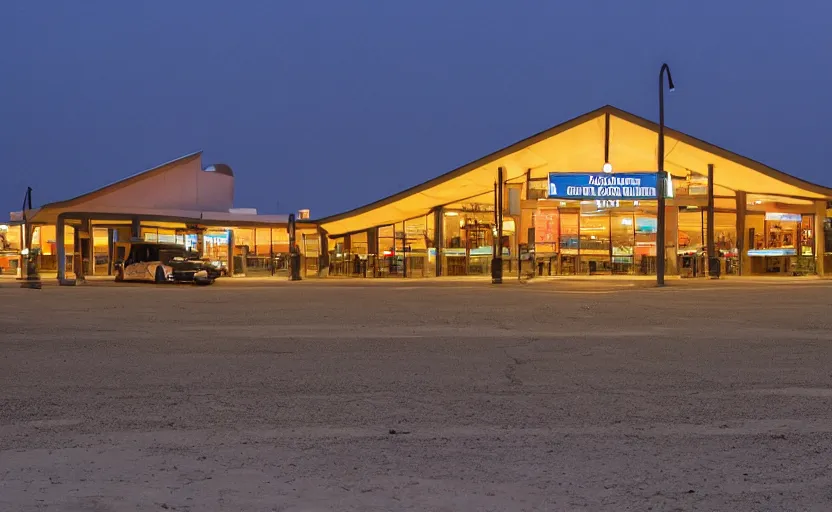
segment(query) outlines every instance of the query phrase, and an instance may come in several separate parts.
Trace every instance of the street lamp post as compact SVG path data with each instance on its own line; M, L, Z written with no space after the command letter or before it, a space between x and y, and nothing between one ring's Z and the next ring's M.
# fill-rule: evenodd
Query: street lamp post
M28 186L24 199L22 211L26 246L22 252L25 252L25 269L26 275L24 279L21 283L21 288L37 289L41 289L42 285L37 266L37 252L32 246L32 238L34 230L30 225L30 220L28 212L32 210L32 188Z
M665 231L666 218L665 205L665 197L667 186L667 176L664 170L664 74L667 73L669 92L675 90L669 65L665 63L661 66L659 78L659 121L658 144L658 196L657 200L658 204L657 219L657 260L656 264L657 274L657 286L664 286L666 252Z

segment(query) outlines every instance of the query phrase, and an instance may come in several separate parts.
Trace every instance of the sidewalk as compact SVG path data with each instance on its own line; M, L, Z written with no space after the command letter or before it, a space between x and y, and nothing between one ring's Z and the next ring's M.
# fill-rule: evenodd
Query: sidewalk
M368 287L405 286L491 285L491 276L456 276L417 278L371 278L349 277L305 278L298 282L291 282L284 276L279 277L264 276L260 277L225 277L217 280L215 284L225 287L254 285L259 286L331 286L335 288L342 286L364 286ZM538 276L520 279L516 276L504 276L503 286L523 285L528 286L552 286L562 283L647 288L656 286L656 276L612 275L575 275L571 276ZM721 286L729 283L734 285L745 284L768 285L803 284L808 285L832 282L832 276L728 276L717 279L709 279L704 277L690 278L682 278L678 276L666 276L667 287L692 286ZM80 286L119 286L142 285L146 283L115 283L113 276L86 276L86 282ZM6 288L20 286L21 280L12 275L0 275L0 287ZM59 286L55 273L40 275L43 286Z

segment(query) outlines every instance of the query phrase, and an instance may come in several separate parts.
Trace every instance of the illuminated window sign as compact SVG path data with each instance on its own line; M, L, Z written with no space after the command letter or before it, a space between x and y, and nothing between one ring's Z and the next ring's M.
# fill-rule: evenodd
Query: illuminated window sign
M614 174L598 173L549 173L548 197L562 199L625 200L635 200L656 199L658 195L658 178L656 173L618 173Z
M657 219L654 217L636 217L635 230L636 234L650 234L657 233Z
M756 249L748 250L747 252L749 256L764 256L773 257L792 256L796 256L796 249L792 248L773 248L771 249Z
M802 218L801 214L778 213L776 212L767 212L765 215L765 220L768 221L793 222L801 222Z

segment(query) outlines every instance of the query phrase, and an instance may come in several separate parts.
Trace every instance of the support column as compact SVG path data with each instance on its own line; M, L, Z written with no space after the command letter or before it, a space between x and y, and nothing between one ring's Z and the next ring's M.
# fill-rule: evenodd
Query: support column
M821 277L825 274L824 262L825 256L825 232L824 227L826 216L826 209L827 203L824 199L820 201L815 201L814 232L815 245L814 249L816 265L816 273Z
M85 274L83 266L81 242L82 244L81 234L82 224L74 225L73 236L73 271L74 269L76 283L82 283L85 279Z
M227 251L228 267L227 271L229 276L233 277L235 272L234 251L234 234L233 230L229 228L227 231L228 235L227 240Z
M738 259L739 267L738 275L746 275L750 273L750 261L746 254L750 243L754 241L747 241L746 225L747 197L745 192L736 191L736 222Z
M140 236L141 231L140 227L141 225L140 220L137 216L132 219L131 232L131 238L139 238Z
M107 228L108 257L108 276L113 276L113 269L114 261L113 263L114 247L114 228Z
M709 277L718 278L720 273L719 262L715 246L715 229L714 186L714 164L708 164L708 195L707 218L707 242L706 240L708 262L707 267ZM715 269L711 267L715 265Z
M204 254L204 228L199 228L196 233L197 238L196 247L199 259L203 258Z
M56 224L56 238L57 264L57 279L60 284L64 282L66 278L66 262L65 239L65 221L62 215L59 215Z
M84 261L84 255L87 254L87 263L84 268L84 275L95 276L94 243L92 221L90 217L83 220L84 231L82 231L82 236L86 232L87 238L82 238L81 253L82 264Z
M402 221L402 274L403 278L407 278L407 266L408 262L407 253L407 240L406 221ZM395 229L394 231L394 249L395 247Z
M657 286L664 286L665 282L667 255L666 228L667 221L666 216L667 211L665 194L666 190L666 180L669 179L663 168L664 147L662 126L660 124L658 184L659 188L657 202L657 239L656 250L657 258L656 262L657 278ZM671 261L676 261L676 253Z
M320 228L318 229L319 237L319 274L321 277L328 276L329 262L328 239L328 234L324 229ZM378 261L378 254L376 254L376 258Z
M664 242L665 248L663 253L657 250L658 257L664 256L665 266L665 275L679 275L678 264L678 221L679 207L675 206L665 206L664 225Z
M440 207L435 210L434 219L434 246L436 250L435 273L436 277L441 277L443 272L442 265L442 248L444 240L444 209Z
M504 169L498 166L497 181L495 184L495 219L497 235L492 262L492 284L502 284L503 271L502 254L502 240L503 200L504 178Z

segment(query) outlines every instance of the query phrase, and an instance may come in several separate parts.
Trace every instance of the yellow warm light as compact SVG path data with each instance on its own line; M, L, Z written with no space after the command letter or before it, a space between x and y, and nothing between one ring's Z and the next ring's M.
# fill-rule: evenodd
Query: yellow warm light
M657 127L640 118L611 107L605 107L525 140L407 191L357 210L323 220L322 227L331 234L342 234L423 216L435 208L475 196L492 194L498 167L502 167L504 179L509 182L522 182L528 171L532 179L545 179L550 172L596 172L604 166L605 115L610 114L609 153L615 164L615 172L656 172ZM763 195L786 196L808 200L823 199L832 196L832 190L806 182L670 129L665 132L666 142L665 169L673 178L686 179L691 173L708 174L708 164L714 164L714 186L719 195L731 196L737 191Z

